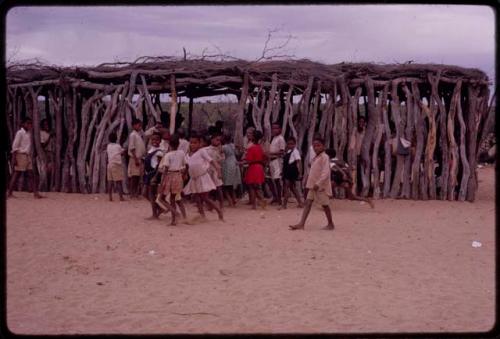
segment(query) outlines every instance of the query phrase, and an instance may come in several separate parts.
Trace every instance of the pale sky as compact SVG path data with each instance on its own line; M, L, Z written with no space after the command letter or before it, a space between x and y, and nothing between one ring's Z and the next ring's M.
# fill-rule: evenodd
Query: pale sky
M182 56L182 46L194 54L200 54L204 48L215 54L217 45L223 52L239 58L254 60L261 55L268 29L279 29L271 41L271 46L281 43L287 34L294 36L284 52L299 58L305 58L329 64L347 62L402 63L412 59L416 63L441 63L482 69L493 81L495 73L495 18L493 10L488 6L446 5L278 5L269 6L257 5L213 6L170 6L60 7L15 7L8 12L6 20L6 60L19 60L37 58L51 64L68 66L75 65L96 65L103 62L132 61L142 55L154 56L167 55Z

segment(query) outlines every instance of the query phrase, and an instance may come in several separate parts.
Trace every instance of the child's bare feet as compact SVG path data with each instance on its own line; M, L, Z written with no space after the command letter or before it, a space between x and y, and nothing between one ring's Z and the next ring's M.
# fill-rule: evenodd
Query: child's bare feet
M304 225L298 224L296 225L289 225L289 229L292 230L302 230L304 229Z
M297 207L299 208L303 208L304 206L304 204L303 203L299 203Z
M320 229L325 230L334 230L334 225L332 224L328 224L330 225L327 225Z
M144 219L146 220L158 220L159 218L160 217L154 215L146 218Z
M282 205L277 208L279 210L287 209L287 206L286 205Z
M35 198L38 199L44 198L45 197L41 195L37 193L37 194L34 195Z
M368 203L372 209L375 207L373 201L372 200L368 200Z
M114 200L112 198L108 198L110 199L108 200L112 202Z
M267 205L267 204L266 200L262 199L259 204L260 204L260 205L262 209L266 209Z
M176 221L177 220L173 219L170 224L172 226L173 226L177 225Z

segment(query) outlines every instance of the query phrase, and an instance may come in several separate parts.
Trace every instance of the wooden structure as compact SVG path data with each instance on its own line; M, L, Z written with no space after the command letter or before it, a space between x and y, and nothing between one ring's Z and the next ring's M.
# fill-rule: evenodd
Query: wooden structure
M476 163L478 150L488 111L489 81L483 71L452 66L429 64L406 64L386 65L363 63L344 63L327 65L305 60L251 62L242 60L223 61L178 59L171 57L143 57L132 63L112 63L91 67L55 67L36 63L11 65L7 69L7 96L6 119L10 141L19 127L21 117L27 115L34 119L34 154L39 170L41 185L47 182L44 166L46 159L39 135L40 107L45 107L45 113L54 128L56 141L53 178L50 190L69 192L104 192L106 178L105 149L109 132L116 131L121 141L125 140L131 128L131 120L135 116L143 120L145 128L151 126L161 115L160 94L170 94L170 129L173 130L178 107L177 97L189 98L191 115L193 98L233 93L238 99L238 109L234 111L235 143L241 146L245 127L250 124L263 131L266 138L270 138L271 123L280 123L284 134L296 136L304 155L309 148L315 132L325 137L327 146L335 149L338 156L352 165L354 179L359 169L361 195L372 195L376 198L393 198L465 200L473 201L477 187ZM411 155L391 155L391 136L412 141ZM367 117L367 123L359 158L355 151L357 119L362 112ZM44 97L45 106L38 105Z

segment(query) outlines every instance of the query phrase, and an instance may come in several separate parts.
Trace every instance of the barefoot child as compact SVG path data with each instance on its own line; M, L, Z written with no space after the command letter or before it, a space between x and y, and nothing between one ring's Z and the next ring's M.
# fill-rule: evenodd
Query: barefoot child
M145 197L150 201L152 209L152 216L148 219L158 219L161 212L161 208L159 204L155 201L156 199L158 188L158 181L157 177L159 164L164 154L163 150L160 147L161 137L159 133L153 133L150 138L150 147L145 158L144 163L144 174L143 181L145 188Z
M303 208L302 200L298 192L296 187L296 183L302 175L301 157L299 152L296 146L296 139L293 137L289 137L287 141L287 150L284 156L283 161L283 184L284 194L283 203L281 208L286 209L289 196L290 196L290 189L297 200L299 208Z
M25 174L26 174L35 198L42 198L38 191L33 170L31 149L32 145L31 135L32 127L32 120L29 118L24 118L21 123L21 128L16 133L12 146L12 160L14 168L14 173L9 184L8 197L12 197L13 190L19 176Z
M222 141L223 144L222 148L225 157L223 163L222 167L224 188L224 193L231 206L234 207L236 204L235 188L241 185L241 174L239 166L236 157L236 152L235 145L231 141L231 136L227 134L223 136Z
M183 175L185 171L186 165L185 159L186 155L182 150L179 150L179 135L173 134L170 139L170 151L166 154L164 156L159 166L159 170L163 173L161 184L160 186L158 199L167 206L168 204L165 200L166 195L170 197L171 217L172 215L171 225L176 225L177 218L178 214L175 209L177 204L181 212L184 219L186 219L186 211L181 199L178 199L183 188Z
M372 200L368 198L361 197L354 193L353 192L353 181L349 172L349 165L345 162L335 157L335 150L332 149L327 152L330 157L331 176L332 186L332 192L335 192L335 188L339 187L343 188L345 192L348 199L353 200L359 201L363 201L369 204L371 208L374 208L374 204Z
M284 138L281 134L281 126L278 124L272 124L271 132L272 134L272 139L269 148L269 153L268 155L270 160L269 165L271 184L270 186L273 197L271 204L276 203L279 205L282 205L282 191L281 182L283 166L283 157L286 147L286 143Z
M216 187L216 198L219 203L219 207L222 211L223 207L223 195L222 188L223 184L222 175L222 163L225 157L221 146L221 137L219 133L214 133L211 137L211 144L205 148L209 156L211 157L213 161L208 171L209 174Z
M256 209L256 199L258 199L262 208L265 208L266 203L260 191L260 187L265 181L264 165L266 158L264 151L261 145L261 141L263 136L262 132L257 130L254 134L253 144L248 149L245 158L245 162L249 165L245 175L245 182L248 186L249 190L250 202L252 205L252 209Z
M216 189L216 187L207 171L212 164L213 160L208 154L206 150L201 148L201 143L202 137L198 135L194 134L190 137L190 151L186 156L186 163L190 179L183 191L186 194L193 194L200 214L205 219L205 214L203 208L203 202L217 211L220 220L223 220L223 214L221 210L208 196L208 192Z
M129 189L130 193L130 198L139 198L140 192L140 188L139 186L141 177L143 173L143 158L146 152L145 144L139 132L142 128L142 121L138 119L134 118L132 122L133 131L130 133L128 143L128 153L130 157L128 165Z
M302 215L300 222L297 224L288 227L292 230L304 229L305 222L310 212L312 204L315 200L323 207L328 223L323 229L328 230L334 230L334 225L332 219L331 211L329 205L329 200L332 196L330 173L330 168L329 157L324 151L325 148L323 139L319 137L315 137L313 141L313 148L316 156L313 158L306 185L308 191L304 209Z
M117 143L117 134L113 132L109 134L109 142L107 146L107 160L108 158L107 171L108 188L109 196L109 201L113 201L112 197L112 193L116 186L119 193L120 201L124 201L123 195L122 182L124 178L123 169L122 156L125 152L121 145Z

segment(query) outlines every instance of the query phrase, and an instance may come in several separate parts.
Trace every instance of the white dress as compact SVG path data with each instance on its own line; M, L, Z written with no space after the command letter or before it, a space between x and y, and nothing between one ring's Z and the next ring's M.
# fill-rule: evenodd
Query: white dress
M188 171L190 178L183 190L184 194L192 194L208 192L216 189L216 187L209 174L208 175L208 170L210 166L211 157L208 154L205 149L200 149L192 154L186 154L186 163L188 166Z

